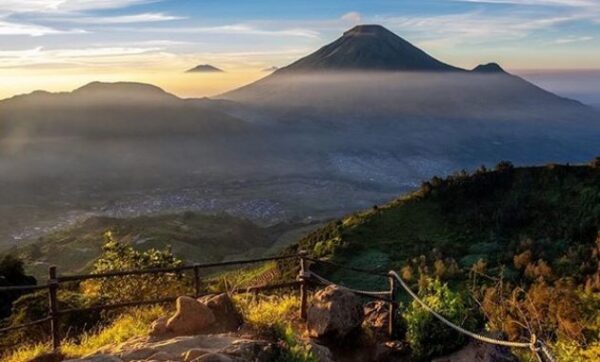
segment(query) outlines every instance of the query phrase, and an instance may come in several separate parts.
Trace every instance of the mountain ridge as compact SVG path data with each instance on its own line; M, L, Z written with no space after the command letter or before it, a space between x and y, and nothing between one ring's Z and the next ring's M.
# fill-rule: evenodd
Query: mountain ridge
M392 32L380 25L358 25L347 31L337 40L277 71L275 73L285 73L303 71L322 71L357 70L366 71L371 70L390 71L464 71L464 70L439 61Z

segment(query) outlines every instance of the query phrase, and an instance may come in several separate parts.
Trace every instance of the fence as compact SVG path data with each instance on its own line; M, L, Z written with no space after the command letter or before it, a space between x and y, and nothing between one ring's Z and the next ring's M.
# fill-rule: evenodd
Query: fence
M30 291L47 289L49 295L48 306L49 314L45 318L16 326L0 329L0 333L50 322L52 345L55 351L59 350L61 338L59 331L60 316L69 313L93 310L106 310L126 307L165 303L176 300L178 296L142 301L134 301L103 305L99 305L88 308L59 310L58 305L57 293L61 283L85 281L85 280L149 274L161 274L188 271L193 271L194 277L194 297L202 296L200 270L218 267L295 259L299 260L299 273L295 281L261 286L250 287L237 292L256 292L294 287L299 287L300 299L300 313L301 319L306 320L307 313L308 286L313 283L325 285L338 285L309 269L312 263L332 266L336 268L387 278L389 285L389 291L370 291L353 289L343 286L339 286L361 296L386 302L389 307L387 332L390 336L394 336L394 319L397 309L396 297L398 289L398 284L416 301L426 310L443 323L463 334L486 343L518 348L529 348L539 361L547 360L553 362L553 357L543 342L532 335L530 342L516 342L504 341L487 337L468 331L444 318L424 303L393 270L386 273L350 267L323 260L310 258L305 251L298 254L275 257L241 260L167 268L109 272L107 273L58 276L56 266L49 267L49 276L47 284L34 286L18 286L0 287L0 291Z
M74 309L59 309L57 294L61 284L69 282L79 282L94 279L115 278L136 275L152 275L172 273L181 273L187 271L193 271L194 298L202 296L200 271L205 269L230 266L238 266L263 262L296 259L300 259L300 263L304 264L305 254L301 254L264 258L251 259L202 264L196 264L177 267L108 272L107 273L72 275L61 276L57 274L57 269L54 265L49 268L48 280L46 284L40 285L0 287L0 292L15 291L31 292L46 289L48 293L48 315L44 318L23 324L0 329L0 333L26 328L46 323L50 323L50 335L54 351L60 349L61 338L60 333L60 317L70 313L97 310L105 310L146 305L158 304L175 301L178 296L138 301L132 301L110 304L101 304L86 308ZM273 290L300 286L300 290L303 302L302 309L306 310L307 281L297 280L290 282L285 282L272 285L256 286L249 287L237 292L252 292L257 293L261 291Z

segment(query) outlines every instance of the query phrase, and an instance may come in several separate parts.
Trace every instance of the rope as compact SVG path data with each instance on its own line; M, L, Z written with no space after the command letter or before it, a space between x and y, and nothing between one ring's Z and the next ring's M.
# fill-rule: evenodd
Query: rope
M338 285L334 283L315 273L311 272L309 275L310 277L314 277L322 283L328 285L335 285L341 288L349 291L354 293L374 296L379 297L383 296L384 297L389 297L390 293L389 291L381 291L383 292L372 291L360 290Z
M409 295L426 310L443 323L449 327L459 332L482 342L494 344L501 346L520 348L528 348L537 353L538 350L545 348L542 342L536 338L535 333L531 337L531 341L527 342L515 342L505 341L480 335L467 330L451 322L432 309L415 294L395 271L390 271L390 275L395 278Z
M422 300L418 297L395 271L391 271L386 275L373 271L349 267L338 264L332 262L315 259L307 258L309 260L318 263L323 263L332 265L340 268L373 275L392 277L396 279L407 293L422 307L447 326L459 332L472 338L485 343L514 348L529 348L540 362L545 360L549 362L555 362L554 358L542 340L537 339L536 335L532 334L529 342L514 342L496 339L472 332L461 327L451 322L435 311ZM390 296L390 291L382 292L367 291L350 288L336 284L319 275L312 272L306 272L301 276L306 279L313 277L325 285L336 285L341 288L355 293L374 296Z

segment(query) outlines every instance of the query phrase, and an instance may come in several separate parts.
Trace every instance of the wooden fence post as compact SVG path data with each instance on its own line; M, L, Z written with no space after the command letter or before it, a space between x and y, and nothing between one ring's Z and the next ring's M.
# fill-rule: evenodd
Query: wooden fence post
M389 337L393 337L394 333L394 325L396 310L396 306L395 302L396 298L396 280L394 276L389 272L388 277L390 288L390 298L391 302L389 304L389 310L388 331Z
M60 346L59 315L57 295L59 284L57 280L56 266L49 266L49 278L48 283L49 289L49 307L50 327L51 332L52 344L54 352L58 352L60 350Z
M194 274L194 282L195 292L195 296L197 299L200 295L200 284L199 267L196 265L195 264L193 268Z
M309 267L306 262L306 256L309 254L305 251L300 251L299 255L300 259L300 269L298 277L299 281L301 282L300 287L300 299L301 303L300 310L300 316L302 320L306 320L307 316L307 282L306 277L309 272Z

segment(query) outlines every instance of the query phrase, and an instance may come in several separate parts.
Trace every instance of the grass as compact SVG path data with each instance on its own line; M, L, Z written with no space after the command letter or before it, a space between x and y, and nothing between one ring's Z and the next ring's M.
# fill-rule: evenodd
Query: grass
M288 325L299 318L300 301L298 296L293 294L285 295L259 296L257 300L253 295L246 294L240 294L233 297L235 303L244 316L246 322L260 330L265 330L271 328L279 328Z
M142 336L148 333L151 323L159 317L164 316L167 312L164 307L156 306L143 308L136 308L124 313L108 325L95 331L89 332L79 336L78 341L74 340L63 340L61 344L61 351L66 358L78 358L93 353L103 346L121 343L133 337ZM22 346L16 350L2 356L2 361L7 362L21 362L30 360L34 358L51 352L50 344L44 343L34 345Z

